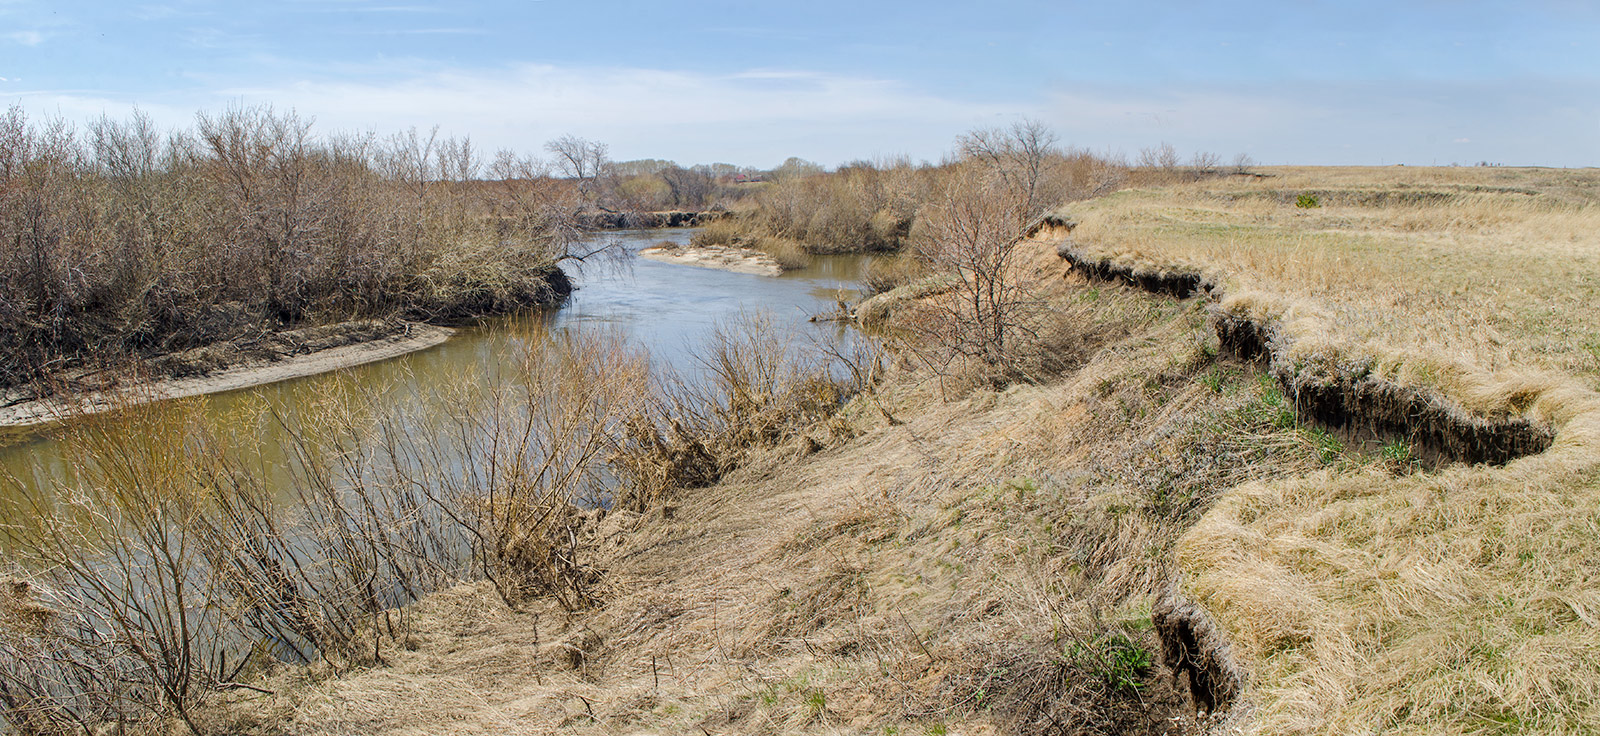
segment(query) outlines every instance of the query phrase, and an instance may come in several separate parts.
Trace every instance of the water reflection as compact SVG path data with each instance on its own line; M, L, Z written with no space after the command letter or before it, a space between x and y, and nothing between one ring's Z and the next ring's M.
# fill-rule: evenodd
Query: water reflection
M851 298L867 256L817 257L809 267L773 278L636 259L621 264L582 264L568 269L579 288L562 307L537 314L491 320L460 331L454 338L435 348L347 370L214 395L199 400L207 423L239 444L256 448L257 471L270 479L284 472L285 422L293 426L299 413L318 410L318 397L349 389L366 393L379 406L418 408L418 397L437 393L436 389L514 369L519 351L535 338L529 330L598 327L619 331L647 350L655 363L691 373L697 369L691 355L714 326L748 311L764 310L778 327L794 330L803 342L807 334L827 341L845 328L835 323L809 323L808 316L832 309L837 300ZM16 475L33 493L59 487L73 475L58 429L37 434L0 449L0 471ZM664 240L685 244L692 235L691 230L621 231L603 235L633 253ZM141 443L140 427L124 428L127 443Z

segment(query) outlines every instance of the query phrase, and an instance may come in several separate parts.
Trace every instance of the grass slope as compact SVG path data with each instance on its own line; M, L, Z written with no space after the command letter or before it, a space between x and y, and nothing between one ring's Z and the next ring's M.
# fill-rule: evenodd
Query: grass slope
M609 589L598 609L569 616L550 606L511 612L482 587L462 587L418 604L413 634L384 651L391 666L324 680L305 670L277 674L271 696L241 691L219 715L232 730L308 733L1036 733L1588 733L1600 728L1600 409L1592 302L1599 262L1592 171L1275 169L1270 178L1215 180L1115 195L1071 207L1079 250L1155 269L1200 269L1228 295L1216 309L1276 324L1293 343L1293 361L1353 361L1404 385L1425 385L1474 412L1516 413L1552 426L1551 449L1498 466L1414 463L1404 441L1361 445L1300 422L1279 382L1256 366L1220 358L1209 305L1082 279L1057 258L1051 237L1026 243L1025 269L1063 330L1052 338L1075 356L1063 374L1041 383L942 399L933 383L893 379L880 397L896 425L868 401L750 462L720 483L646 517L616 512L593 524L587 543L602 550ZM1172 585L1213 615L1246 677L1233 710L1198 718L1159 658L1150 610ZM1314 192L1320 207L1295 207L1300 195Z

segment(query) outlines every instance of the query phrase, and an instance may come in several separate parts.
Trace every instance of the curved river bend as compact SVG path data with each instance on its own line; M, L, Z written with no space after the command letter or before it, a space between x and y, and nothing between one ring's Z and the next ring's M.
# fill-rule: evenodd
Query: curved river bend
M807 323L810 315L831 310L838 299L852 299L866 256L815 257L809 267L773 278L632 258L622 266L566 265L578 288L562 306L532 317L556 329L590 327L618 330L649 351L655 361L683 370L693 370L692 352L714 326L750 312L765 312L778 328L833 337L843 328L831 322ZM402 399L418 388L512 366L527 317L491 320L462 330L442 345L388 360L325 374L208 396L204 411L224 428L245 438L255 433L265 447L280 429L261 412L264 405L291 412L320 386L343 380ZM0 447L0 469L32 481L34 488L49 488L70 474L59 444L47 431ZM688 243L692 229L607 232L596 237L617 240L632 253L663 241ZM141 441L130 431L129 442Z

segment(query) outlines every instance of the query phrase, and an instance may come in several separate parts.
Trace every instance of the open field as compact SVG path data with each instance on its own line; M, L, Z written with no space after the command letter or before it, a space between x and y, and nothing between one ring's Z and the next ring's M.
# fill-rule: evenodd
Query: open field
M1251 677L1247 691L1259 732L1584 733L1600 727L1600 643L1595 616L1600 594L1592 573L1600 562L1600 357L1595 305L1600 292L1600 211L1595 207L1600 171L1492 169L1269 169L1270 177L1126 192L1070 208L1081 224L1071 235L1083 252L1150 270L1199 269L1225 293L1219 309L1277 326L1287 350L1282 359L1298 368L1341 362L1398 383L1430 386L1474 413L1529 416L1555 430L1550 450L1497 467L1456 465L1393 477L1326 472L1230 488L1179 544L1176 558L1186 590L1221 621ZM1296 207L1307 193L1321 206Z

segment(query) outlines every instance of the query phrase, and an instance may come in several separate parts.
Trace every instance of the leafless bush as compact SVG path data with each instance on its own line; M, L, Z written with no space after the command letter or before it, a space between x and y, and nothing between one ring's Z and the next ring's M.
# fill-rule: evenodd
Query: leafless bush
M1197 178L1216 173L1220 168L1222 159L1219 155L1209 152L1196 152L1191 161L1191 168Z
M915 350L925 363L941 374L966 368L963 364L973 360L1007 381L1014 377L1026 338L1032 331L1037 305L1013 274L1017 243L1027 224L1024 201L986 170L970 167L946 179L938 199L924 210L918 253L933 271L954 274L957 286L936 301L933 313L917 325L920 339Z
M1249 174L1257 163L1248 153L1241 152L1233 159L1232 172L1237 175Z
M1041 214L1045 207L1060 204L1043 191L1050 165L1060 152L1056 149L1057 135L1041 122L1034 120L1022 120L1005 129L976 129L957 138L958 149L963 157L982 163L996 176L1011 195L1019 197L1024 216L1030 218Z
M0 539L10 554L16 584L0 594L0 718L17 729L40 730L176 718L198 733L195 707L218 689L233 688L268 661L321 662L340 668L384 661L383 643L403 637L408 624L403 604L464 578L488 576L510 604L546 595L572 610L592 605L603 588L584 538L587 512L604 501L607 456L620 446L623 421L639 413L648 384L645 358L613 336L529 331L518 369L475 379L399 410L378 405L376 395L339 382L297 402L308 408L292 416L273 411L284 438L271 446L232 441L204 417L202 401L153 403L79 423L63 437L74 470L59 489L39 488L32 479L0 475L0 498L8 499ZM128 422L140 423L142 442L133 447L124 442Z
M1155 169L1168 172L1176 171L1180 164L1180 158L1174 146L1166 142L1162 142L1158 146L1145 148L1140 150L1136 165L1144 169Z
M746 315L735 322L719 326L699 360L697 374L668 376L659 381L650 403L627 420L622 443L611 459L622 482L613 502L619 507L642 513L660 505L680 490L711 485L739 463L752 450L775 445L794 431L829 416L858 387L852 380L834 376L825 362L815 353L803 353L764 316Z
M451 402L464 408L451 413L448 435L438 447L451 446L452 462L393 429L385 433L405 439L386 443L401 460L394 463L411 482L427 488L431 499L445 509L470 536L477 566L509 603L518 604L533 596L553 596L572 611L597 601L597 571L580 556L578 535L583 522L582 508L600 507L608 470L603 463L617 448L624 421L640 412L649 387L647 358L614 336L566 332L535 334L515 376L491 380L486 387Z
M483 169L470 142L411 131L382 140L369 136L315 136L307 119L261 106L200 115L192 132L161 133L143 114L126 121L97 120L82 135L60 120L31 123L18 106L0 116L0 350L12 358L0 366L0 386L8 387L92 362L120 362L235 339L279 327L398 315L414 319L450 320L548 302L568 288L555 272L556 261L574 256L573 195L537 168L493 167L503 178L498 187L471 180ZM533 176L511 182L515 172Z

